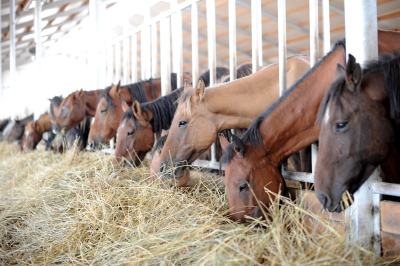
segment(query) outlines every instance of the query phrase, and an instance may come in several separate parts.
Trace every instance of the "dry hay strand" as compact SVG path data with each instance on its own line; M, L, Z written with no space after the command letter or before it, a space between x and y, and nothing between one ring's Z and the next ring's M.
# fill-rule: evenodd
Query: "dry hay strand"
M330 265L339 264L356 265L387 264L391 262L380 258L354 244L349 243L322 219L286 199L280 198L287 203L280 207L277 201L270 211L271 221L256 220L249 224L237 224L227 218L228 205L224 188L211 178L205 178L192 186L184 188L173 188L147 182L149 169L145 167L114 169L111 157L100 153L76 153L69 156L36 151L28 154L17 152L8 144L0 143L0 264L24 264L47 265L55 264L96 265L290 265ZM308 230L303 218L307 215L315 218L325 230L318 233Z

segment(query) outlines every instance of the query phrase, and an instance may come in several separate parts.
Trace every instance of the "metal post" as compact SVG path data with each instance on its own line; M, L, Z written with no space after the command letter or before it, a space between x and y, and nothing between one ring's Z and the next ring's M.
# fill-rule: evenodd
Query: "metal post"
M110 83L114 83L113 75L114 71L114 67L113 52L113 46L108 46L107 51L106 49L107 65L107 76L106 85L108 86L112 84Z
M42 31L41 14L42 8L41 4L41 0L36 0L35 3L34 27L35 33L35 53L36 69L37 73L36 78L36 84L37 88L41 88L41 81L42 75L41 71L42 65L42 48L41 35ZM41 94L39 89L38 98L38 105L35 112L34 111L34 116L35 120L39 119L41 112L42 96Z
M124 25L123 32L123 34L125 37L123 41L123 79L122 84L128 84L129 82L129 38L127 37L129 30L129 20L128 18Z
M138 81L138 76L137 59L137 36L135 32L131 37L131 73L132 77L131 79L132 83L134 83Z
M216 82L216 32L215 9L215 0L206 0L207 16L207 29L208 51L208 64L210 72L210 86L213 86ZM216 162L215 152L216 148L214 143L211 147L211 163Z
M11 0L10 3L10 20L9 24L10 50L10 87L12 90L15 95L16 93L16 82L15 84L16 76L16 51L15 46L16 48L15 37L15 0Z
M3 97L3 76L2 61L0 58L0 105L3 106L4 106L3 101L4 100ZM3 51L2 50L2 45L0 40L0 51ZM0 28L2 28L2 23L0 18ZM0 11L2 6L0 0ZM0 112L3 113L1 109L0 107ZM0 56L1 56L1 52L0 52Z
M151 46L150 33L150 26L149 26L142 29L141 34L141 76L142 80L145 80L150 78L151 73L150 48L151 50L150 44Z
M318 51L319 53L319 48L318 25L318 0L309 0L309 5L310 27L310 66L312 67L318 62L319 56ZM311 146L312 172L315 173L315 165L316 165L318 149L316 144L312 144Z
M253 73L257 72L259 67L262 63L260 59L262 58L262 44L260 48L260 42L259 38L261 38L260 34L261 22L261 4L260 0L252 0L251 3L251 14L252 36L252 63Z
M228 6L229 12L229 52L230 74L230 80L232 81L236 79L237 77L237 72L236 70L237 66L236 45L236 0L229 0L229 8Z
M163 96L171 92L171 53L170 30L170 17L166 17L160 21L160 31L161 53L161 81L162 85L161 90Z
M154 78L157 78L158 76L158 45L157 34L158 36L157 29L157 24L158 23L154 22L151 27L151 43L152 41L151 48L151 53L152 65L151 69L152 71L152 75L150 75Z
M330 37L330 15L329 4L329 0L322 0L323 16L323 46L324 54L326 54L331 50Z
M375 0L345 0L346 40L346 52L352 54L361 65L369 60L378 59L377 14L377 4ZM361 245L368 247L374 250L377 256L381 255L380 236L380 194L372 194L372 189L375 183L380 180L379 169L377 169L360 188L354 195L354 203L349 207L346 217L351 218L352 237L359 241ZM353 21L357 21L357 23L349 23Z
M121 42L117 42L115 45L115 79L117 83L121 81Z
M183 84L183 62L182 29L182 11L176 7L179 1L175 0L171 2L171 8L176 10L175 14L173 14L171 18L172 20L172 26L173 30L172 32L173 36L172 40L173 48L173 70L177 75L177 88L181 87Z
M93 85L97 90L100 86L100 62L98 54L102 43L101 32L101 24L100 17L102 4L102 0L89 0L89 15L91 23L91 29L92 36L90 36L92 49L90 55L89 62Z
M286 89L287 87L287 76L286 78L287 70L287 64L286 60L287 60L286 37L286 0L278 0L278 31L279 37L278 35L279 43L279 86L280 94L281 96Z
M192 4L191 9L191 29L192 49L192 74L193 86L195 86L199 76L199 58L198 37L198 9L197 2L196 2Z

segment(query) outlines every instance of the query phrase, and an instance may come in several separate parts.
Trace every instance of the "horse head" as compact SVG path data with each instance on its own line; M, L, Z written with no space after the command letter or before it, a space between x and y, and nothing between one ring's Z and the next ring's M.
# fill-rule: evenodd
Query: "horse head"
M60 104L58 112L57 117L54 123L54 129L55 133L59 133L63 128L67 131L71 130L75 126L86 117L84 92L82 89L79 91L73 92L64 99Z

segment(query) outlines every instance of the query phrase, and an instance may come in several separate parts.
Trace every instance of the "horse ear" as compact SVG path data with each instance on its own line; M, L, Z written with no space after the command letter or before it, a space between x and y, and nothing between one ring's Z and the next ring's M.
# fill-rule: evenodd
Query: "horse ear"
M246 148L246 147L244 143L238 136L234 135L232 135L232 145L233 143L234 150L239 157L242 158L245 156Z
M192 87L193 86L189 83L191 82L189 82L185 79L184 89L184 93L188 92Z
M79 90L81 91L76 91L75 94L75 98L78 98L82 96L83 94L83 89Z
M224 135L220 133L219 136L220 141L222 149L225 151L227 146L231 145L230 144L228 140L226 139Z
M344 76L346 71L345 70L345 69L341 64L337 63L337 66L335 74L335 80L342 76Z
M203 98L205 91L205 84L203 80L201 79L199 79L196 85L196 87L193 92L192 98L193 100L198 102Z
M358 87L359 83L360 84L362 77L362 71L360 66L356 61L355 57L353 55L349 54L349 58L346 67L346 79L350 87L349 89L354 92Z
M119 93L121 88L121 82L120 80L116 86L118 86L116 88L116 92Z
M122 100L122 102L121 106L124 112L126 112L129 108L129 107L125 100L124 99L120 99Z
M138 101L136 100L135 100L132 106L133 113L136 118L139 119L141 116L142 118L142 115L140 105Z
M36 121L32 121L32 128L36 129Z

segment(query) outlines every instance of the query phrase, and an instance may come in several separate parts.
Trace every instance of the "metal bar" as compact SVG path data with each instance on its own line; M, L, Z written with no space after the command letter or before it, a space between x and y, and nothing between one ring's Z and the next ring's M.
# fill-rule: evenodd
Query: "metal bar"
M155 23L153 23L151 27L151 43L152 41L151 48L151 54L152 66L151 68L152 72L152 76L153 78L157 78L158 76L158 42L157 24Z
M137 38L136 33L131 36L131 72L132 77L131 78L131 82L134 83L138 81L138 77L137 58Z
M374 184L373 189L373 193L387 195L393 196L400 197L400 184L396 184L383 182L378 182Z
M253 73L257 72L260 65L259 59L259 55L260 51L259 42L258 38L260 37L259 34L260 21L259 10L261 4L260 0L252 0L251 3L251 22L252 32L251 30L252 36L252 66L253 70L252 71Z
M286 78L287 70L287 63L286 40L286 0L278 0L278 25L279 53L279 85L280 97L286 89L287 87L287 76Z
M42 66L42 46L41 35L42 31L41 14L42 8L41 4L41 0L35 0L35 12L34 17L35 39L35 51L36 71L37 69L36 78L36 84L37 88L41 88L41 84L42 72L41 70ZM39 89L38 96L38 105L35 112L34 113L35 120L39 119L39 118L41 114L41 101L42 103L40 90Z
M173 70L177 75L177 86L178 88L182 86L183 84L183 61L182 44L183 40L182 33L182 11L179 9L177 9L178 0L173 0L171 4L172 9L176 10L176 13L172 15L171 20L172 18L172 25L173 31L172 33L174 37L172 38L173 50Z
M322 0L323 18L323 48L324 54L326 54L331 50L330 29L330 17L329 4L329 0Z
M161 54L161 81L162 85L161 90L163 96L171 92L171 53L170 30L170 17L165 17L160 22L160 32Z
M107 85L109 85L112 83L114 83L113 77L114 69L113 71L114 67L113 52L113 47L109 47L106 49L107 65L107 70L106 74L107 78Z
M192 4L191 9L191 28L192 54L192 74L193 86L195 86L199 76L199 53L198 36L199 38L198 29L198 9L197 2L196 2Z
M128 38L123 40L123 84L129 84L129 40ZM123 27L123 34L127 34L129 30L129 19L126 19L126 20Z
M9 36L10 40L10 87L14 92L14 94L16 89L15 87L16 67L16 50L15 29L15 0L11 0L10 11L10 15L9 13L10 19L9 25L10 27L10 32Z
M346 53L351 53L361 65L370 60L378 59L377 19L377 2L374 0L345 0L345 22L356 21L358 23L346 23L345 36L346 34ZM380 180L379 169L377 169L358 190L354 195L354 203L348 208L347 215L351 221L353 231L352 235L360 244L373 250L379 257L381 253L380 236L380 216L379 207L380 195L371 193L374 183Z
M314 174L311 173L301 172L285 171L281 173L284 179L292 180L302 182L314 183Z
M215 6L215 0L206 0L207 16L207 37L208 43L207 41L208 47L208 65L210 72L210 86L216 85L216 29ZM216 162L216 157L215 155L216 151L215 142L211 147L211 162Z
M89 14L91 30L91 37L90 37L92 49L90 53L89 64L90 78L92 86L95 86L91 89L98 89L100 86L100 64L97 51L98 51L102 42L101 33L101 0L89 0Z
M236 0L229 0L229 8L228 6L229 12L229 59L230 77L231 82L237 78L237 70L236 72L237 65L236 44Z
M0 105L3 106L4 106L3 101L3 70L2 72L3 68L2 58L0 58ZM2 49L2 44L0 39L0 52ZM0 1L0 10L1 12L2 5L1 0ZM2 25L2 22L0 19L0 29ZM0 112L2 112L1 108L0 107Z
M117 83L121 81L121 42L120 42L115 45L115 79Z

